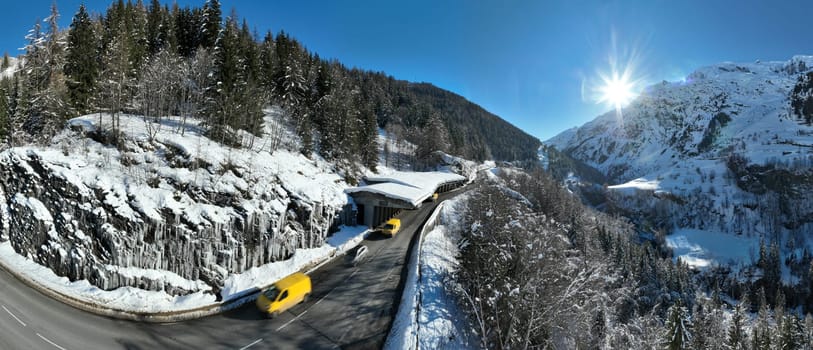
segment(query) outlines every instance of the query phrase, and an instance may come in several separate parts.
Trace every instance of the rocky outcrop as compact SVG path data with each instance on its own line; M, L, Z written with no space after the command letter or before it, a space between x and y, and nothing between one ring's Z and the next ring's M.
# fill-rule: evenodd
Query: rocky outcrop
M0 154L0 186L8 211L2 216L4 233L16 252L52 269L55 273L73 280L84 279L105 290L128 286L180 295L208 289L218 292L227 276L257 266L289 258L296 249L321 246L342 204L344 184L337 175L325 178L315 176L325 169L301 156L282 151L257 155L257 150L225 150L214 144L204 151L190 152L175 133L149 141L132 134L117 150L67 130L60 142L83 147L69 150L52 148L13 148ZM302 190L310 180L312 186L327 186L320 199ZM210 142L202 136L192 134L190 142ZM228 161L218 157L224 151L228 153Z

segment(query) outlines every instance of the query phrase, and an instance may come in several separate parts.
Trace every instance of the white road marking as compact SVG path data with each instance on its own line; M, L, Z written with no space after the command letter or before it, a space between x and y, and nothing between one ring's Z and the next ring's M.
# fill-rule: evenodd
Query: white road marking
M279 327L276 331L279 331L284 328L291 323L295 321L310 310L310 308L309 308L286 323ZM315 303L314 305L316 305Z
M240 350L244 350L249 348L263 341L263 339L261 338L256 340L250 344L247 345L239 349Z
M276 331L280 331L286 327L290 324L297 320L306 313L313 307L320 303L339 287L338 285L332 289L326 294L307 309L300 314L295 317L276 329ZM344 283L350 279L358 272L360 268L356 267L353 271L343 282ZM381 246L376 250L371 259L372 259L378 256L380 252L384 250L384 246ZM305 274L309 274L328 262L325 262L315 267L307 272ZM392 267L385 278L386 280L393 270ZM255 344L256 342L246 346L246 348ZM333 344L337 347L339 345ZM263 339L259 339L258 342ZM246 349L244 348L239 350Z
M2 308L18 322L24 327L26 327L26 324L23 322L15 315L10 311L3 305Z
M55 347L62 350L66 350L66 349L53 342L45 337L38 333L35 334L43 340Z
M311 308L319 304L326 298L335 290L340 286L337 286L332 289L326 294L307 309L301 313L278 328L276 331L279 331L286 327L291 323L299 319L303 315L308 312ZM342 283L346 282L348 280L354 276L359 270L357 267Z
M339 285L330 290L330 291L317 301L310 307L305 312L309 310L314 306L318 305L320 303L326 298L334 291L341 286L341 285ZM359 268L356 268L342 283L342 285L347 281L355 275L359 270Z

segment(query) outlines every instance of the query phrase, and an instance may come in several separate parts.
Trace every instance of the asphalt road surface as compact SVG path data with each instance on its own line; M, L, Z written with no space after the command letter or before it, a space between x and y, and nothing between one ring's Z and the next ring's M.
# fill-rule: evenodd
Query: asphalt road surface
M99 316L75 309L43 295L19 281L0 268L0 350L59 349L75 350L114 349L377 349L383 346L396 313L402 290L408 251L415 235L438 203L425 203L421 209L401 212L402 230L392 238L374 234L361 243L368 247L367 260L354 266L351 261L352 254L335 259L311 274L313 290L309 301L292 308L273 320L266 319L252 303L222 314L185 322L165 324L154 324L117 320ZM453 192L440 195L439 202L457 194Z

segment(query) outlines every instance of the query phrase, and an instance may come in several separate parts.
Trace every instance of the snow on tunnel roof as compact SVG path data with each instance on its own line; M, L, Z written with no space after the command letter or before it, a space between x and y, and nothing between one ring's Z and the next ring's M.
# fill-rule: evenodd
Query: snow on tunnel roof
M366 182L372 184L354 188L350 188L345 191L349 194L364 192L375 193L386 197L405 201L417 207L422 202L431 196L442 185L454 182L468 180L464 177L457 174L445 172L406 172L396 171L390 173L365 177Z

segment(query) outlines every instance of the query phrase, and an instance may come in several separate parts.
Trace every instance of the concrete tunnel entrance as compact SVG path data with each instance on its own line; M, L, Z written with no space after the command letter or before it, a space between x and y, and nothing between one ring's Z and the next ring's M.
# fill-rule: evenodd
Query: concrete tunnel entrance
M357 223L373 228L377 227L403 210L413 210L421 207L424 202L429 201L434 193L440 193L452 190L465 184L466 178L456 174L440 172L396 172L391 174L374 177L368 177L364 179L367 185L349 189L345 191L353 198L357 208Z
M356 203L358 213L357 218L358 223L372 228L380 225L390 218L396 215L402 210L415 208L408 203L391 199L381 195L373 193L368 193L358 192L351 195Z

